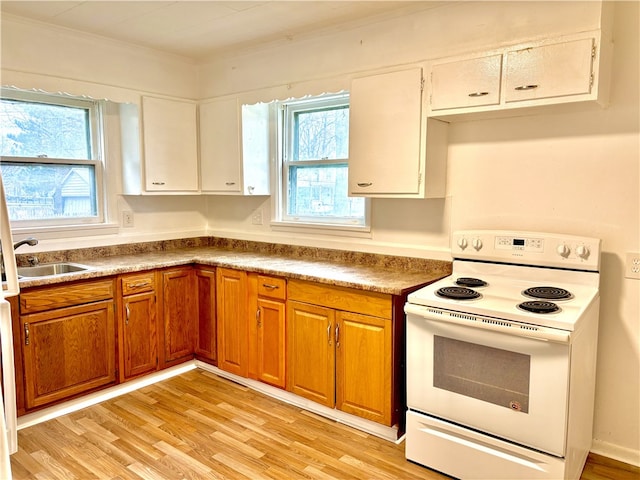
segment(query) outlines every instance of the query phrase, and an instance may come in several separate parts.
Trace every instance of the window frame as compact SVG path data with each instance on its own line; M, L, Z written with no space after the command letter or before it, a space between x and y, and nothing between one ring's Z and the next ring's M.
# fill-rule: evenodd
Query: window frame
M302 166L317 167L336 165L343 165L348 169L349 158L328 159L306 160L293 160L293 156L295 141L295 113L321 109L328 107L349 107L349 93L342 92L337 94L328 94L276 102L275 115L276 128L274 134L277 139L277 150L276 155L277 161L275 206L275 218L272 225L277 227L315 229L320 233L348 234L345 232L360 233L370 233L370 199L361 197L364 202L364 215L361 222L349 217L332 217L291 215L287 214L289 205L289 174L292 166L298 167Z
M50 229L75 227L80 226L104 226L107 222L107 205L105 180L104 176L105 166L105 151L104 102L92 99L76 97L64 94L53 94L2 87L0 97L4 99L58 106L88 109L88 129L91 158L87 159L76 159L49 157L32 157L0 156L0 162L4 164L64 165L75 166L93 166L94 185L96 206L96 215L84 217L67 217L27 220L11 220L11 226L17 230L37 231L39 229Z

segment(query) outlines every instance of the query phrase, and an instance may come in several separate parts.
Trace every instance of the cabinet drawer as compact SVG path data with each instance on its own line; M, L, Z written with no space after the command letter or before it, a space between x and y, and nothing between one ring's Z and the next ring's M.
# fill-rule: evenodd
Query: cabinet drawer
M289 280L287 288L289 299L344 311L365 314L388 319L392 319L392 299L391 295L365 291L343 287L325 285L311 282L296 280Z
M34 290L30 290L20 294L20 313L25 314L55 309L68 306L76 305L110 299L114 296L114 280L100 280L50 287L52 286L44 287Z
M154 290L155 278L154 272L145 272L142 273L127 275L120 278L122 291L122 295L124 296L137 293L149 292Z
M286 300L286 280L282 278L259 275L258 278L258 283L257 287L259 296L282 300Z

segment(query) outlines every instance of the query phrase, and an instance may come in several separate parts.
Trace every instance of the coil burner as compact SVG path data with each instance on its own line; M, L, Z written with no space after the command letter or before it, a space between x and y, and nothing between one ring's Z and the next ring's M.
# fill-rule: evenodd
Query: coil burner
M518 304L518 308L523 310L534 313L543 314L553 313L559 311L560 309L557 304L547 301L529 301Z
M455 283L459 286L475 288L487 286L487 282L483 280L475 278L469 277L462 277L457 279Z
M450 286L448 287L443 287L437 290L436 293L439 296L445 298L459 300L470 300L479 298L482 295L476 291L469 288L454 286Z
M523 291L523 295L532 298L544 299L553 300L562 300L571 298L572 294L567 290L560 288L548 286L538 286L529 288Z

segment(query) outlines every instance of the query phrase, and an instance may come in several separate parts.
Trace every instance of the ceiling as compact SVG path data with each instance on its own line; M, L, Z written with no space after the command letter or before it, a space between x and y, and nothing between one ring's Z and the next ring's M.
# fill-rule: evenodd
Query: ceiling
M102 36L195 59L201 59L215 54L298 37L302 35L375 22L390 15L405 14L434 7L443 2L429 1L315 1L311 0L283 1L246 1L242 0L222 1L50 1L0 1L1 14L11 14L55 25Z

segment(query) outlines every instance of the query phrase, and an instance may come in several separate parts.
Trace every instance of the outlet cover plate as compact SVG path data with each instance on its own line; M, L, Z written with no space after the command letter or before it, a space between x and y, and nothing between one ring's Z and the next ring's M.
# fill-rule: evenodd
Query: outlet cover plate
M626 254L625 275L626 278L635 279L640 279L640 253L633 253L629 252Z

